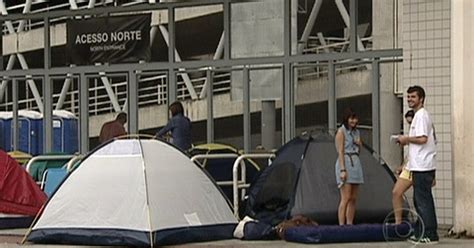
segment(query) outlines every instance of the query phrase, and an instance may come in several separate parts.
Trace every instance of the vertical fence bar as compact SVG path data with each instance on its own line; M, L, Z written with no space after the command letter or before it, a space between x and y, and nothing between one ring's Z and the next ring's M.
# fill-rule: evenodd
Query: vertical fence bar
M358 35L357 31L358 23L358 0L350 0L350 52L355 53L358 51L357 43L358 41Z
M173 69L169 69L168 72L168 76L167 95L167 102L168 106L172 103L177 100L177 76L174 70Z
M88 79L85 75L85 73L81 73L79 77L80 82L79 87L79 110L80 132L80 153L83 154L87 153L89 150L89 100L88 83Z
M175 11L174 7L168 7L168 32L169 36L168 41L168 60L171 64L175 62L175 40L176 36L175 27Z
M380 64L378 59L374 59L372 63L372 125L373 127L372 134L373 149L380 155L381 148L380 145L380 72L379 68Z
M175 27L175 8L171 6L172 7L168 7L168 37L169 41L168 48L168 60L171 66L175 63L175 40L176 36ZM168 107L172 103L177 100L177 88L176 75L175 71L173 67L168 69L168 80L167 95L167 99Z
M128 73L128 81L129 83L127 88L128 92L128 102L129 100L128 109L128 116L129 120L128 129L129 134L137 134L139 133L138 118L139 120L138 112L139 108L138 107L138 89L137 78L138 76L134 70L130 70Z
M284 88L282 116L283 120L283 126L282 133L283 143L289 142L294 136L294 122L292 122L294 113L293 109L294 107L294 79L292 76L292 70L296 68L291 68L290 64L286 63L283 67Z
M336 89L336 81L335 68L334 61L330 60L328 64L328 129L330 133L334 133L337 127L337 110Z
M19 109L18 102L19 104L18 87L18 80L15 78L13 78L12 83L12 104L13 102L12 110L12 115L13 113L12 120L12 132L13 150L19 150L19 128L18 113Z
M45 73L43 79L43 122L44 146L43 152L49 153L53 151L53 136L52 113L52 108L53 110L52 101L52 81L49 75L48 71L51 67L51 55L50 32L50 27L49 18L45 16L44 21L44 65Z
M251 149L251 130L250 109L250 82L249 69L247 66L243 68L243 116L244 138L244 151L245 153L249 153Z
M213 76L214 74L210 67L206 72L206 77L208 86L207 89L207 143L213 143L214 141L214 124L213 103Z
M4 21L2 20L0 20L0 31L2 38L0 40L0 72L4 70L3 52L3 27ZM2 96L3 97L2 95L0 98L0 100Z
M49 75L46 73L43 78L43 99L44 97L43 106L44 104L43 111L43 119L44 147L43 152L48 153L53 151L53 136L52 113L52 81Z
M231 5L229 1L224 1L223 6L223 20L224 26L223 24L224 34L224 60L230 60L231 54L231 24L230 26L231 20Z
M282 113L283 117L283 135L282 133L283 142L285 143L289 141L294 137L295 131L294 127L295 115L294 106L295 108L294 99L294 80L291 76L295 73L291 73L293 69L291 64L289 63L289 59L291 55L291 46L292 48L291 39L291 1L284 1L284 30L283 34L284 44L284 57L283 74L284 84L283 109Z

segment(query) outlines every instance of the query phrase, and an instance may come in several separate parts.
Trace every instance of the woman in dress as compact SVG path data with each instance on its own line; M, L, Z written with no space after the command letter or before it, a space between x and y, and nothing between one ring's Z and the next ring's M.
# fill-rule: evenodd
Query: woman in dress
M359 185L364 183L363 173L361 163L359 157L359 153L362 143L360 139L360 131L357 129L358 119L357 115L350 107L344 111L343 120L343 124L337 131L335 139L336 147L338 154L338 158L335 167L336 179L340 192L340 201L338 209L338 217L339 225L352 225L354 221L356 201L357 198Z

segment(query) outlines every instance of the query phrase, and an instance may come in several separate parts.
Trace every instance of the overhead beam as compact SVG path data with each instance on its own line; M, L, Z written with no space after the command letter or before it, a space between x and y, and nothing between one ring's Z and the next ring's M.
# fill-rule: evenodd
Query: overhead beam
M210 5L220 5L232 3L253 2L256 0L195 0L191 1L169 2L162 2L154 4L141 4L129 6L106 6L98 8L69 10L60 10L48 12L29 13L23 14L22 13L16 14L10 14L7 16L0 16L0 20L7 21L11 21L25 19L42 19L46 17L51 19L59 17L80 16L86 16L101 15L113 13L147 12L155 10L164 10L170 8L178 9L176 8L196 7Z
M233 67L247 65L270 64L281 64L285 62L285 56L271 56L262 58L241 58L229 60L211 60L187 61L171 63L167 62L150 62L141 64L135 63L130 63L107 65L94 66L68 67L54 67L49 70L49 75L64 75L64 73L99 72L97 71L116 72L121 72L128 71L131 67L135 70L160 70L184 68L202 68L211 66L216 68L227 67ZM395 58L400 57L404 54L402 49L382 49L353 53L329 53L313 54L291 55L286 62L293 63L302 63L325 62L332 60L336 61L345 60L357 60L366 59L370 60L376 58ZM3 76L14 77L12 76L20 77L26 74L33 75L43 75L46 71L43 69L27 69L23 70L12 70L3 72ZM363 62L370 64L371 60ZM352 61L346 61L349 63Z

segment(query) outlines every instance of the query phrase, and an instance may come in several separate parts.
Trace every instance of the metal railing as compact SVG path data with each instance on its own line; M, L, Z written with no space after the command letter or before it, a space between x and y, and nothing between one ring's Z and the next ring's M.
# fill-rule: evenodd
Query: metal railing
M73 157L67 162L66 167L68 173L72 172L75 168L74 166L80 162L86 156L84 155L80 154Z
M34 157L33 158L29 160L26 166L26 171L31 174L31 171L32 165L38 161L52 161L70 159L74 157L74 155L42 155Z
M232 182L233 190L233 206L234 216L239 220L239 205L238 192L240 188L242 200L246 193L246 189L250 187L250 184L246 182L246 168L244 159L270 159L275 157L275 154L271 153L259 153L257 154L243 154L238 157L234 163L232 171L233 178ZM241 177L239 181L239 166L240 168L240 175Z
M138 103L139 107L166 104L167 94L167 76L164 74L139 79L138 94ZM309 37L304 49L303 54L335 52L338 53L343 52L347 52L349 47L349 42L347 38L335 37ZM111 102L106 88L100 80L96 79L94 85L89 88L89 114L92 116L115 112L114 106ZM127 83L124 79L115 79L109 76L110 83L116 98L119 104L124 110L128 98ZM316 65L298 68L298 80L305 80L327 76L327 65ZM213 79L213 90L214 94L224 94L230 92L231 88L231 77L230 72L224 73L218 73L216 72ZM66 99L62 108L76 114L79 112L79 93L77 87L67 93ZM205 73L201 72L187 72L191 79L192 88L199 94L203 90L206 80ZM40 110L29 91L27 86L24 94L24 98L19 100L19 105L20 109ZM191 98L188 90L178 72L177 93L177 99L182 100L186 100ZM71 7L69 3L60 3L50 6L37 8L31 11L33 13L64 9L68 9ZM44 26L43 20L26 20L25 31L36 29ZM366 65L350 65L352 66L337 67L335 72L342 73L360 69L366 69ZM365 50L371 50L372 46L372 37L363 37L361 40ZM25 4L19 4L14 6L7 6L7 11L12 12L20 12L25 6ZM54 26L65 22L70 17L64 17L50 20L50 25ZM6 101L0 104L0 110L12 111L12 102ZM87 8L89 1L76 1L78 9ZM59 92L53 95L53 106L55 109L57 101L60 97ZM132 5L147 2L144 0L137 0L126 3ZM5 24L3 27L3 33L8 35L8 31ZM94 4L98 7L102 5L104 1L99 1ZM13 26L16 27L18 23L25 20L17 20ZM113 1L108 1L108 4L118 4Z
M138 106L143 107L157 105L166 104L167 94L167 74L157 72L156 75L141 76L138 80ZM89 114L92 116L115 112L113 105L111 102L105 86L98 76L91 79L89 93ZM333 52L343 52L348 46L349 42L345 40L340 41L333 38L327 38L327 45L323 46L314 41L309 42L303 53L322 53L328 49ZM128 96L127 87L127 82L125 76L108 76L109 81L116 98L120 106L125 109ZM328 72L326 64L314 65L298 68L298 80L308 80L322 77L326 77ZM213 79L213 94L225 94L231 91L231 72L215 72ZM62 108L76 114L79 114L79 100L78 81L76 77L72 87L68 92ZM199 96L207 80L204 71L197 71L195 72L187 72L191 80L192 86ZM29 92L28 86L23 94L25 98L19 100L19 105L20 109L39 110L34 98ZM179 72L177 73L177 99L182 100L192 99L190 94ZM366 65L360 64L361 65L339 66L335 69L337 73L344 73L356 70L366 69ZM8 99L0 105L0 110L5 111L12 111L12 102ZM55 108L60 97L60 92L53 93L53 108ZM370 49L371 37L361 39L365 46Z
M250 187L250 183L246 182L246 168L245 159L271 159L275 157L275 153L267 153L245 154L239 155L237 154L226 153L222 154L202 154L196 155L191 158L191 161L196 162L204 168L204 163L199 162L199 160L215 159L230 158L236 158L232 168L232 181L215 181L220 186L232 186L233 190L233 197L232 201L233 211L236 218L239 218L238 211L239 213L239 189L242 200L246 193L246 189ZM240 174L238 173L240 168Z
M33 157L33 158L29 160L26 166L26 171L32 176L34 174L32 170L35 163L39 161L60 161L69 160L74 158L74 155L41 155L39 156ZM39 177L39 181L36 181L36 183L42 190L43 188L44 182L45 184L44 177L46 172L49 168L47 167ZM64 164L59 167L53 167L55 168L59 168L64 167L67 163L66 161Z
M31 13L49 12L51 11L71 9L71 4L68 2L64 3L50 4L47 7L37 8L28 12ZM44 27L44 21L40 19L34 20L26 19L26 23L22 31L27 31L32 30L36 28L40 28ZM61 24L65 23L71 17L61 17L57 18L53 18L49 20L50 25L54 25ZM21 11L25 8L25 3L12 6L7 6L6 8L8 12L16 12ZM88 8L88 1L76 1L77 6L78 4L78 9L84 9ZM143 0L137 1L126 3L127 4L122 4L123 6L144 3L144 1ZM104 1L97 1L93 7L100 7L104 5ZM18 27L18 23L22 22L22 19L17 21L13 21L12 23L14 27ZM4 26L2 30L3 34L4 35L10 34L5 26ZM108 1L108 4L112 3L114 1ZM35 4L33 1L33 5Z
M236 159L240 156L238 154L230 153L223 153L221 154L202 154L196 155L191 158L191 161L198 163L202 168L206 168L205 167L206 162L199 161L201 160L218 159ZM216 181L216 184L220 186L230 186L234 185L232 180L228 181Z

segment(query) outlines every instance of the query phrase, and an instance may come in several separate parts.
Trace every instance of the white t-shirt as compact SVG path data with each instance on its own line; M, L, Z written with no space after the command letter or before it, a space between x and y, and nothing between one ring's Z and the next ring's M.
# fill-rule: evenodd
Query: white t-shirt
M428 139L425 144L418 144L410 143L408 150L409 150L408 155L409 156L407 168L410 171L430 171L436 169L435 159L436 155L436 146L435 142L433 124L428 112L423 108L421 108L416 112L409 130L409 137L417 137L426 136Z

